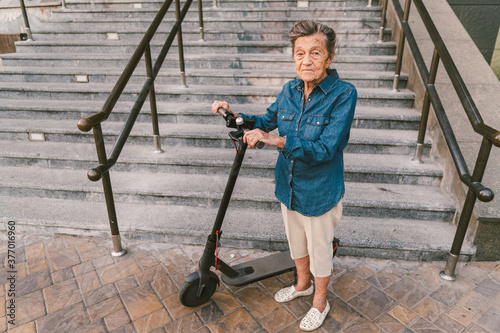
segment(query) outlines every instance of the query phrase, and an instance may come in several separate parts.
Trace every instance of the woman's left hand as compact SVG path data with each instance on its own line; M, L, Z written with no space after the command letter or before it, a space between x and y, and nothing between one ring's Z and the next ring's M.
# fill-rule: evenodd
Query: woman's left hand
M267 145L274 146L279 148L283 148L285 143L285 138L270 134L263 131L259 129L255 129L246 132L243 139L245 143L247 143L249 148L254 148L256 144L260 141Z

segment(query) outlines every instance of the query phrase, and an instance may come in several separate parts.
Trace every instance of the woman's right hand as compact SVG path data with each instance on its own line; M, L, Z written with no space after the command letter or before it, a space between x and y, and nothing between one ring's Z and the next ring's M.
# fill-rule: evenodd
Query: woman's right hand
M213 110L214 114L217 114L219 108L221 108L221 107L228 111L232 113L232 112L228 103L229 102L223 101L214 101L212 105L212 112Z

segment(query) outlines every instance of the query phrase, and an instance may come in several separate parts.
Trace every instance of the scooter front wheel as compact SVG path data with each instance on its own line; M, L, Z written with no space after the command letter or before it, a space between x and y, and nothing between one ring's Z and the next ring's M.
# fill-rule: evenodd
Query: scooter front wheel
M215 292L220 283L218 276L214 272L210 271L210 277L203 289L199 298L197 295L200 279L196 272L196 277L188 279L187 278L179 292L179 299L182 305L189 307L195 307L200 305L208 301Z

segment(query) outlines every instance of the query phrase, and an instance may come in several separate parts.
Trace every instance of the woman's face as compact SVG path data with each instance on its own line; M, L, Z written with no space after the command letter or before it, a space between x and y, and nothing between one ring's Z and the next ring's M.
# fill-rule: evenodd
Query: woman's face
M295 41L294 60L298 77L303 80L306 84L310 84L314 85L320 83L323 79L327 77L326 69L329 67L333 59L333 54L330 58L326 47L325 36L321 33L308 36L300 37Z

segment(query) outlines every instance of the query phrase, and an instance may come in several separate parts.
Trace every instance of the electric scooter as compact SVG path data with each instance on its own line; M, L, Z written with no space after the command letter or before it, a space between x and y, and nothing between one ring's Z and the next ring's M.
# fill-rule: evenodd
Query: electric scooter
M227 128L235 128L236 130L229 133L229 137L233 140L237 151L214 224L212 231L207 240L203 254L200 260L197 271L187 276L185 281L179 292L179 300L184 306L195 307L207 302L215 292L220 284L218 276L212 271L211 267L221 271L221 276L224 283L231 286L240 286L292 271L296 274L294 262L291 258L289 251L284 251L258 259L233 266L228 265L218 257L219 244L222 232L221 228L231 197L247 148L247 144L243 142L243 137L246 131L252 130L255 124L253 120L235 116L223 108L219 108L218 113L225 119ZM333 255L335 255L340 241L336 237L333 242ZM258 142L255 147L260 148L264 146L263 142Z

